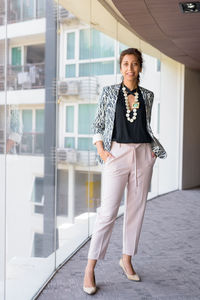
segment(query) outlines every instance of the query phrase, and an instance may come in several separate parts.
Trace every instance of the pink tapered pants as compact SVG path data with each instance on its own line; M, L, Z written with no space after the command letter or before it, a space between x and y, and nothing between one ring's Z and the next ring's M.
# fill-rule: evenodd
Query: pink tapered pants
M123 226L123 254L134 255L137 253L139 239L141 231L145 210L147 197L151 181L153 168L156 158L152 156L151 143L132 143L126 144L119 143L112 141L110 153L115 157L108 157L103 167L102 198L101 206L97 214L88 254L88 259L104 259L111 235L113 227L123 195L126 184L127 184L127 196L125 202L125 206Z

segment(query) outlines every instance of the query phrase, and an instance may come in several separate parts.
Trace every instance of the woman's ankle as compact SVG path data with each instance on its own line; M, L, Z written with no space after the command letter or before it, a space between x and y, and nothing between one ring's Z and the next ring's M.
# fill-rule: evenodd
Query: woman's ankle
M86 266L85 271L88 272L94 272L95 267L91 266Z
M122 259L124 262L131 263L131 256L129 255L123 254L122 257Z

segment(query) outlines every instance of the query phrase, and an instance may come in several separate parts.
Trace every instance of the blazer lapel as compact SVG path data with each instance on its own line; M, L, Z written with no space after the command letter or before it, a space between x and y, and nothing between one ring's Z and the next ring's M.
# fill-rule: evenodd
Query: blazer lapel
M146 112L146 118L148 123L150 123L151 108L150 105L149 96L147 91L141 87L140 86L140 90L142 94L144 100Z

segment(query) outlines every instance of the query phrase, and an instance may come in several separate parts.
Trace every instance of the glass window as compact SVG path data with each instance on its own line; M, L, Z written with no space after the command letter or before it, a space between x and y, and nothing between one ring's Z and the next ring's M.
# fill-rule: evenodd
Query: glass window
M74 132L74 106L66 106L66 126L65 131L68 132Z
M158 58L157 60L157 64L156 69L157 67L157 72L160 72L161 70L161 62Z
M34 0L23 0L23 19L25 20L30 18L34 18Z
M71 137L65 137L64 143L64 147L67 148L73 148L74 150L75 146L75 138Z
M90 42L90 29L82 29L84 30L80 30L80 41L79 58L81 59L98 58L113 57L114 55L114 40L108 36L101 32L94 29L91 29L91 43ZM91 48L90 45L90 43L91 44Z
M45 59L45 44L39 44L37 45L30 45L25 47L25 61L27 64L31 64L44 63Z
M117 60L117 64L116 69L117 69L117 73L120 74L120 69L119 60Z
M27 133L28 132L32 132L32 110L23 110L22 113L23 129L23 131Z
M66 67L65 77L68 78L77 76L76 75L76 65L74 64L67 64Z
M114 61L106 61L102 62L86 63L81 63L79 66L79 76L88 76L103 75L107 75L114 74Z
M78 138L78 150L83 150L87 151L88 150L95 151L95 147L92 142L92 138Z
M11 53L12 57L11 64L14 65L21 65L21 47L15 47L13 48L12 49L12 55Z
M129 47L124 44L120 43L119 44L119 54L124 50L128 48Z
M21 19L21 0L11 0L6 2L8 2L8 19L9 23L15 22L16 21L20 21Z
M92 29L91 32L92 45L91 52L91 58L98 58L113 57L114 55L114 40L108 36L101 32L94 29Z
M34 183L32 194L32 201L36 203L42 203L43 191L43 183L44 179L41 177L36 177Z
M94 118L97 106L97 104L79 104L78 121L78 133L81 134L90 134L91 132L91 124Z
M36 112L36 132L44 132L44 110L42 109L37 109Z
M80 42L79 51L79 59L89 59L90 57L90 29L82 29L84 30L80 30L80 39L79 44Z
M36 4L37 6L37 17L44 17L45 15L45 0L37 0Z
M68 33L67 36L67 59L74 59L75 57L75 32L70 32L72 33Z

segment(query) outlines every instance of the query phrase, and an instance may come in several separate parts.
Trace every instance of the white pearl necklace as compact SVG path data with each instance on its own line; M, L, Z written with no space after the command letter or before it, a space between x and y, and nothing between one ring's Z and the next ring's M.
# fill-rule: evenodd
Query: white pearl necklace
M132 118L130 118L130 114L131 112L128 101L128 97L125 86L123 85L122 89L125 101L126 109L126 114L127 120L130 122L134 122L132 121L136 120L137 114L137 109L139 109L139 105L138 98L139 95L137 91L135 93L135 101L132 106L133 108L133 114Z

